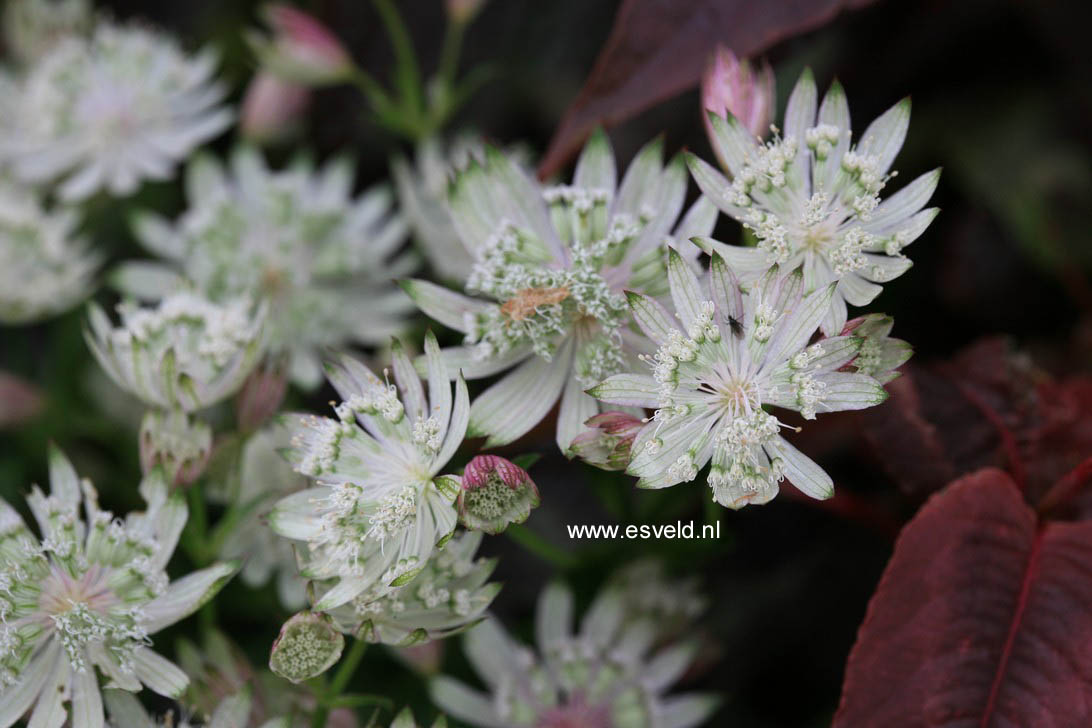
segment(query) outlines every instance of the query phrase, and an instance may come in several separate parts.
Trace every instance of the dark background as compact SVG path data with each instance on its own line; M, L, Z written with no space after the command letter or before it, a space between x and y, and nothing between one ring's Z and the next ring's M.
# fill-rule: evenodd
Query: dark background
M1087 371L1092 358L1088 272L1092 258L1092 64L1087 21L1074 2L903 2L883 0L770 50L782 106L801 68L811 65L822 88L836 75L846 87L856 131L904 95L913 95L912 126L889 191L938 165L945 168L934 203L944 211L908 252L916 264L905 276L888 285L873 307L896 316L895 334L913 343L918 361L942 360L983 335L1005 334L1050 372ZM708 655L680 688L720 692L727 701L710 726L826 726L837 704L845 659L893 543L892 528L872 513L844 519L784 493L769 506L736 512L706 509L707 490L696 483L656 493L632 490L628 479L567 462L556 453L549 423L503 453L542 452L545 458L533 469L544 503L528 522L531 531L579 557L574 569L560 570L504 537L486 539L482 552L502 556L496 576L506 583L494 609L514 633L529 639L535 595L555 575L569 579L585 604L615 567L647 554L660 555L680 574L700 573L711 604L699 627ZM487 62L502 71L460 114L453 127L471 127L500 142L524 141L540 155L562 113L578 91L609 31L618 3L580 0L492 0L468 33L463 66ZM119 508L134 494L105 485L136 483L139 477L133 432L115 423L126 421L120 393L105 398L122 413L109 422L98 413L103 401L92 394L95 368L79 336L82 312L76 311L43 326L0 331L0 367L29 377L50 393L45 414L20 430L0 433L0 494L11 499L45 478L45 442L56 440ZM231 0L173 2L106 2L118 17L140 16L175 31L192 47L210 41L225 52L225 75L239 94L253 69L239 31L255 23L256 4ZM862 443L854 417L831 416L810 425L801 445L834 476L838 488L860 495L897 523L909 517L918 503L903 497ZM385 177L388 157L402 143L368 123L362 100L351 88L319 91L303 138L319 157L349 148L360 158L360 186ZM626 162L647 139L664 132L668 151L689 148L710 159L695 89L609 131L617 153ZM382 80L390 69L390 47L368 2L327 0L302 4L336 31L364 68ZM233 583L218 600L224 625L261 664L284 616L270 591L255 593ZM723 536L718 542L668 541L569 542L565 523L699 521L719 517ZM377 648L370 651L355 680L356 689L410 702L431 719L422 682ZM439 0L401 1L425 70L433 69L445 18ZM136 252L118 205L97 208L99 242L120 259ZM176 186L161 185L142 192L142 202L169 212L183 204ZM469 675L455 640L446 644L446 670ZM293 395L291 405L325 412L328 391L310 398ZM731 241L735 226L724 225L718 236Z

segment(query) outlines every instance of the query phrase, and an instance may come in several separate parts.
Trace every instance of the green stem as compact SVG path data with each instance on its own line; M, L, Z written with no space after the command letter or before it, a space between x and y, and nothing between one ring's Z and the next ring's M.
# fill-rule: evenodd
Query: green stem
M448 22L441 48L439 63L437 74L443 87L448 90L453 87L457 73L459 58L462 46L466 25L460 22Z
M394 51L396 62L396 74L405 110L418 118L423 107L423 96L419 71L415 53L409 33L400 15L391 0L371 0L383 22Z
M189 526L190 540L192 547L188 550L188 554L198 568L202 568L208 565L210 561L206 547L207 543L208 522L205 501L203 496L202 483L198 480L189 486L187 493L189 512L187 525Z
M312 716L311 723L311 728L325 728L331 703L340 696L347 686L356 670L366 650L368 643L362 640L354 639L351 647L340 663L332 681L322 691L315 711Z
M505 531L509 538L527 550L558 568L565 569L574 567L577 563L577 558L568 552L548 542L535 532L520 524L511 524Z

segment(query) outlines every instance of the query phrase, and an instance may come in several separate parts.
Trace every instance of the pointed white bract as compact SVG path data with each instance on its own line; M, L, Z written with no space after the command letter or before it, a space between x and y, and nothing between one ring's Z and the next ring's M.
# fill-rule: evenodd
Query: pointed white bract
M430 558L425 568L404 586L396 590L373 589L360 594L350 602L329 612L335 624L344 632L366 641L404 647L454 635L478 623L500 589L500 583L486 583L496 564L496 560L474 558L482 537L481 532L465 532L454 537Z
M688 238L710 232L717 212L707 200L700 198L677 225L686 194L686 176L680 159L664 165L660 140L643 148L619 184L613 153L604 133L595 133L580 158L572 184L543 188L500 152L487 148L484 162L473 161L454 179L449 204L457 232L476 261L465 287L473 299L422 281L407 281L406 289L426 314L465 334L465 347L447 352L469 377L483 377L516 367L475 401L471 414L471 433L489 435L489 446L511 442L531 429L561 400L556 440L564 452L598 408L583 390L613 373L627 370L646 343L632 333L623 291L629 288L664 295L664 242L678 237L689 250ZM533 386L536 397L525 396Z
M150 636L190 614L211 598L236 570L236 564L218 564L170 583L165 568L188 516L182 495L168 496L167 485L159 472L147 476L139 487L148 509L119 518L99 508L96 492L89 481L80 479L67 459L56 449L50 455L50 494L34 488L27 500L41 532L37 537L9 504L0 500L0 727L7 728L29 711L32 725L61 725L67 715L73 728L98 728L104 724L100 682L135 693L144 686L171 698L179 697L189 681L184 672L152 650Z
M406 707L394 719L389 728L418 728L418 725L410 708ZM438 716L431 725L431 728L447 728L448 725L445 716Z
M182 291L165 297L156 307L143 308L128 302L118 305L122 325L114 328L106 314L95 304L91 304L85 338L99 363L116 384L152 406L191 412L215 404L238 390L257 362L262 350L265 307L255 309L247 299L236 299L219 306L192 292Z
M102 19L87 37L67 36L33 64L17 82L11 105L13 112L2 117L0 157L20 180L33 183L58 182L57 193L64 200L83 200L102 190L114 196L128 196L145 180L163 180L171 177L178 161L229 126L233 114L221 104L226 89L213 78L218 60L211 51L190 57L170 37L138 25L120 25Z
M291 416L287 424L294 438L285 453L298 472L314 480L316 486L281 499L268 517L271 527L282 536L305 544L301 557L303 575L325 589L314 608L326 612L370 591L372 598L409 582L425 568L434 551L451 536L457 521L454 500L458 492L458 479L439 474L464 440L470 403L464 379L457 375L453 396L449 373L431 333L425 341L428 369L427 392L400 344L394 343L394 384L386 371L381 379L356 360L345 355L328 367L328 377L343 399L336 407L337 419L306 415Z
M703 466L712 462L707 481L715 501L731 508L772 500L784 476L812 498L827 498L834 492L831 478L815 463L780 436L785 425L766 409L771 406L793 410L810 420L822 412L867 408L887 398L881 383L866 373L842 370L852 364L861 349L863 338L850 335L825 338L808 345L829 308L835 284L804 294L805 276L798 270L785 275L775 265L744 294L725 260L714 251L707 287L701 284L677 254L672 251L668 268L675 313L674 317L649 298L633 294L630 301L638 324L659 347L654 357L646 358L652 375L620 374L588 391L603 401L652 409L656 412L633 441L628 473L641 477L638 487L661 488L695 480Z
M48 211L27 188L11 182L0 182L0 324L26 324L68 310L89 295L100 259L75 232L79 221L75 211L59 207Z
M515 641L495 620L486 621L466 634L464 645L467 656L487 688L485 694L447 676L434 679L431 686L432 699L444 712L469 724L486 728L507 728L555 726L580 726L584 728L616 728L625 727L688 728L704 724L715 708L718 701L710 695L668 695L669 688L679 680L692 663L697 651L697 642L662 644L660 626L650 616L631 612L621 590L604 588L584 616L578 633L573 631L574 597L568 588L554 583L540 594L536 616L537 654Z
M806 294L839 283L821 327L828 336L840 332L847 318L846 305L865 306L878 296L883 284L903 274L912 264L902 251L930 225L938 210L924 208L936 187L940 170L927 173L884 200L879 196L895 173L890 170L909 126L910 102L904 99L872 123L856 143L852 143L848 105L842 87L836 82L819 105L813 76L806 70L792 93L780 133L764 144L739 119L711 114L712 143L729 177L692 155L687 160L697 185L717 207L746 226L758 241L755 247L730 246L713 240L698 241L701 246L721 252L745 285L751 284L774 263L789 271L802 266Z
M400 331L412 305L391 281L410 273L417 265L413 255L396 253L406 237L406 225L391 209L391 194L384 186L375 187L353 198L353 166L343 159L330 162L318 171L303 161L279 172L269 169L258 151L245 147L236 150L227 169L211 157L199 157L189 164L186 182L189 208L174 225L149 213L138 217L134 228L138 238L153 253L172 262L170 268L135 264L123 266L117 280L124 291L143 298L156 298L173 275L178 286L184 277L210 300L221 302L242 296L269 302L268 349L271 354L290 356L290 377L300 385L315 388L322 382L319 349L353 343L381 344Z

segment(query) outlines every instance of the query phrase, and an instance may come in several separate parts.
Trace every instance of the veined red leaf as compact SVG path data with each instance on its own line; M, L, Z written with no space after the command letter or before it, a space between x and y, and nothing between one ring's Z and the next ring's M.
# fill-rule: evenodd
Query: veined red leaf
M777 2L754 2L750 0L623 0L610 34L582 90L567 110L538 169L541 177L548 177L561 168L596 126L615 124L651 106L696 85L717 43L726 45L739 57L753 56L784 39L821 26L843 9L865 6L874 0L781 0Z
M904 530L869 608L848 662L841 703L833 727L938 728L1063 728L1092 725L1092 539L1092 522L1040 523L1008 473L988 468L961 479L933 496Z

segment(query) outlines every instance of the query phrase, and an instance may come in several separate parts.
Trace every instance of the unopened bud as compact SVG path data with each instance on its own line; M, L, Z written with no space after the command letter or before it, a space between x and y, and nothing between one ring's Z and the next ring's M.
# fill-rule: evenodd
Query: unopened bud
M500 533L511 523L522 523L540 502L538 489L526 470L503 458L493 455L480 455L473 458L465 468L462 478L462 487L458 499L458 508L461 521L466 528L493 534Z
M761 137L767 134L775 101L775 84L774 75L769 65L765 63L756 71L746 59L740 61L728 48L718 47L707 67L703 77L701 91L703 110L717 114L723 117L730 113L753 135ZM713 131L706 114L702 113L708 134L712 139Z
M267 71L259 71L251 81L244 96L240 121L240 131L248 140L261 144L275 143L286 138L299 128L301 118L307 107L310 99L310 90L302 85L286 81Z
M604 470L624 470L629 464L632 444L637 434L644 425L643 419L633 415L616 411L608 411L592 417L585 422L585 426L589 428L578 435L570 444L570 453Z
M312 16L287 5L273 4L263 8L263 15L273 33L272 38L253 32L248 39L261 64L268 71L287 81L308 85L322 85L338 83L348 78L352 73L354 65L347 51L338 38L324 25Z
M279 635L273 644L269 664L271 670L277 675L294 683L299 683L322 674L340 658L344 645L344 637L333 625L330 619L324 615L311 612L300 612L289 619L282 627Z
M43 406L43 397L40 391L31 383L21 378L4 372L0 372L0 427L14 425L35 417L41 410Z
M287 385L286 373L275 363L265 363L256 368L248 377L235 400L236 423L243 432L252 432L260 427L279 410L285 396Z
M185 412L178 410L165 411L154 409L147 412L142 421L139 438L140 461L145 475L157 466L163 468L167 482L179 487L192 484L204 471L210 456L212 444L212 432L206 423L192 419Z

